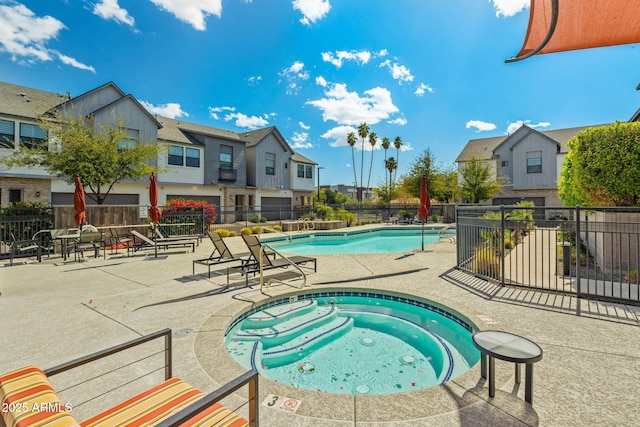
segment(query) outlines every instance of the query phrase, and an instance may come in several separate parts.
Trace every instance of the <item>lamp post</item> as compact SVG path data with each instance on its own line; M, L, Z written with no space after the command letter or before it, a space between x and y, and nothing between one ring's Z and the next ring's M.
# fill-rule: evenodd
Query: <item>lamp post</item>
M320 204L320 170L325 168L323 167L317 167L317 171L318 187L318 204Z

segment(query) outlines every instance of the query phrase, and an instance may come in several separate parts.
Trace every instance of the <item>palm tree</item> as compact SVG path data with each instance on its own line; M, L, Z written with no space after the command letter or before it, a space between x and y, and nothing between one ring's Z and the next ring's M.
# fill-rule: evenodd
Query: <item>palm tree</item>
M391 185L392 181L392 175L393 171L397 169L398 165L397 161L394 157L390 157L387 159L385 159L385 166L386 168L389 172L389 186Z
M366 188L369 188L373 162L374 148L377 142L377 135L374 131L369 134L369 142L371 145L371 157L370 168L368 177L367 186Z
M400 137L398 136L397 135L394 141L394 147L395 147L397 152L396 159L396 175L394 175L394 179L396 178L398 165L399 153L400 148L402 145L402 141Z
M363 179L363 175L364 153L364 142L369 133L369 128L367 124L363 122L359 125L358 130L358 135L362 138L361 149L362 153L361 164L360 183L362 187ZM362 191L360 197L358 201L361 202L362 200Z
M385 163L386 165L387 155L387 151L389 148L391 143L389 139L390 138L384 137L381 144L383 149L384 149ZM385 175L385 180L386 181L386 173ZM385 185L388 184L385 181L385 184Z
M355 192L356 190L356 197L357 195L357 180L355 166L354 151L354 147L357 141L354 132L350 132L347 136L347 142L350 147L351 147L352 151L352 167L354 175L354 182L356 187Z

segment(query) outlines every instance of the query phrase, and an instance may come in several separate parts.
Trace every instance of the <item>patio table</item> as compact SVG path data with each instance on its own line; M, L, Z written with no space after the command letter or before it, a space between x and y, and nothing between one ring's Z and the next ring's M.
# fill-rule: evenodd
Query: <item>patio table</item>
M526 363L525 390L525 401L532 404L533 377L533 364L542 359L543 353L542 349L535 343L523 337L503 331L481 331L475 333L472 338L475 346L481 351L481 377L487 379L487 358L488 356L489 386L489 397L495 397L495 358L506 361L515 363L515 380L516 384L520 384L520 363Z

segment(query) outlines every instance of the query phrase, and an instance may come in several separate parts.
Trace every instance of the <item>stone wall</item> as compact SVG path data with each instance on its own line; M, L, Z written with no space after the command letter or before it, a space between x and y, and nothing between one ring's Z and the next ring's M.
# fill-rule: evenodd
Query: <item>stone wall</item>
M8 207L9 204L10 190L21 190L21 201L42 203L48 205L50 202L51 187L49 179L24 178L2 177L0 179L0 207Z

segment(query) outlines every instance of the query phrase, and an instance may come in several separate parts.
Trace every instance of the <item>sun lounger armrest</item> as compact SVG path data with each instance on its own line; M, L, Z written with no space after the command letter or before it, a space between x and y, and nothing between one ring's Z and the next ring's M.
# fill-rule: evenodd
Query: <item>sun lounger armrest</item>
M167 427L178 426L184 423L188 423L189 419L205 411L224 398L235 392L244 386L248 384L249 412L249 420L250 425L256 425L258 414L258 372L250 370L227 383L221 387L188 406L177 413L157 424L158 427Z

